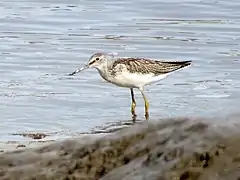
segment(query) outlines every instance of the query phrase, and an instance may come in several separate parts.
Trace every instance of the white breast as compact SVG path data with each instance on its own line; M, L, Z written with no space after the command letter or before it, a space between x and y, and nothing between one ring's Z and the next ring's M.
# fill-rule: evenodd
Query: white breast
M117 75L113 78L113 83L119 86L133 88L139 88L145 86L145 85L153 83L158 81L166 77L167 76L166 74L157 76L154 76L154 74L144 74L136 73L122 72L122 73L115 74Z
M140 88L148 84L150 84L158 81L165 78L167 75L168 74L163 74L155 77L153 73L147 74L135 73L131 73L128 71L127 71L125 67L120 65L116 68L121 68L116 71L120 71L112 74L111 72L104 68L98 68L98 70L103 79L118 86L130 88Z

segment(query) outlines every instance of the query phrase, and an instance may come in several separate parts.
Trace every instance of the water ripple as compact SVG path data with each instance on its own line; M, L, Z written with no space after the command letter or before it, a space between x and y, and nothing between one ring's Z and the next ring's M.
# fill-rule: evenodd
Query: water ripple
M150 104L150 113L152 117L197 115L208 116L238 111L240 82L239 61L240 28L239 11L240 2L236 0L200 1L187 0L181 1L177 0L165 1L152 0L148 1L135 1L131 0L115 1L106 0L100 1L81 1L71 0L67 2L62 0L51 1L27 0L11 0L0 2L0 38L1 42L0 53L0 87L1 139L8 138L10 134L28 131L39 132L66 132L71 131L79 133L91 131L94 127L115 122L124 123L132 119L129 111L131 102L129 90L109 84L102 80L96 70L87 70L73 77L66 75L86 63L90 55L97 51L117 52L121 56L133 56L172 60L192 60L194 65L190 68L170 76L165 80L154 85L145 88ZM137 110L140 120L144 115L143 102L140 92L136 90Z

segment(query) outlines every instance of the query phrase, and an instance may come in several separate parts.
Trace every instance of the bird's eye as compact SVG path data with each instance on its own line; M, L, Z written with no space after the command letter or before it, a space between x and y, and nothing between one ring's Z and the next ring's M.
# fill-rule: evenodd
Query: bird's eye
M96 58L97 62L99 59L100 58Z

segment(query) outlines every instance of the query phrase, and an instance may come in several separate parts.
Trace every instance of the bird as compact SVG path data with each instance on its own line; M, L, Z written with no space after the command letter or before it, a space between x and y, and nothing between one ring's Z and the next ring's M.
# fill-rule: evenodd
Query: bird
M96 52L90 56L86 65L82 66L74 71L67 75L71 76L90 68L95 68L103 79L108 82L116 85L120 87L129 88L131 96L131 109L132 119L136 121L136 116L137 116L135 111L136 103L133 90L136 89L140 90L142 96L144 100L145 110L145 119L149 121L149 103L144 91L145 86L149 85L164 79L170 74L177 71L190 66L193 62L191 60L181 61L175 61L157 60L148 58L134 57L119 57L114 55L114 54L102 52Z

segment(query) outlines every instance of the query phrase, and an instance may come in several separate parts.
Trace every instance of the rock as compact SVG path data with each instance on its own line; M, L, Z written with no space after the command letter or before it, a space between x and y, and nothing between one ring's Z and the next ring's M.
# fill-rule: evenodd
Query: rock
M240 165L240 134L237 127L221 126L214 126L206 121L181 118L183 119L168 119L164 121L154 122L143 122L107 135L97 136L86 135L82 137L50 143L41 147L21 149L10 152L5 152L0 155L0 179L9 180L29 179L40 180L50 179L63 180L71 180L75 179L84 180L93 180L97 179L104 180L198 180L236 180L240 178L239 163Z

